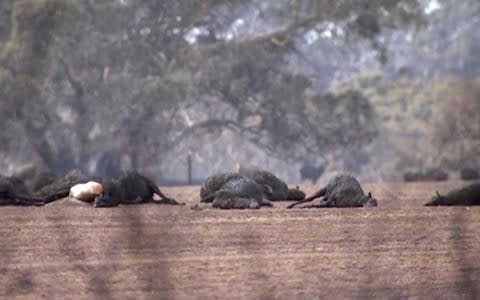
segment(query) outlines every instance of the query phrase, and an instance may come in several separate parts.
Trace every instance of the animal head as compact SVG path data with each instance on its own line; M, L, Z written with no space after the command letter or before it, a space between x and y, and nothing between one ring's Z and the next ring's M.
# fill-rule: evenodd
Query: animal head
M118 205L119 204L116 198L104 195L101 195L94 198L93 205L95 207L114 207Z
M367 196L364 196L362 200L364 208L365 207L376 207L378 204L377 200L374 198L373 197L371 193L369 192Z
M118 195L115 195L115 189L116 187L114 183L110 182L105 182L103 185L103 190L100 195L96 196L94 200L93 206L96 207L108 207L115 206L115 197Z

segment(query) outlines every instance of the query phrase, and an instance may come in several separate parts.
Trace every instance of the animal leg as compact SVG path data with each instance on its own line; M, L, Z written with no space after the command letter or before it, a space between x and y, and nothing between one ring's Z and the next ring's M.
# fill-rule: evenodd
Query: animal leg
M208 208L212 208L212 204L210 203L198 203L190 207L193 210L203 210Z
M163 199L157 200L153 200L154 203L159 204L176 205L184 205L186 204L182 202L182 203L176 201L175 199L171 198L165 198Z
M184 203L180 203L175 200L175 199L168 197L160 191L159 187L150 179L146 177L143 176L143 177L147 182L148 184L155 194L157 194L161 199L160 201L156 200L153 202L156 202L157 204L161 204L180 205L184 205Z
M262 200L261 206L264 206L273 207L274 205L272 202L264 199L265 200Z
M331 206L327 205L329 204L322 201L321 203L317 203L303 206L297 208L305 209L303 208L327 208Z
M42 200L31 200L15 199L14 201L16 205L31 206L41 206L45 205L45 202Z
M17 199L10 199L3 201L0 202L0 205L8 205L27 206L41 206L45 205L45 203L41 201L29 201L16 198Z
M13 195L11 195L17 205L44 205L45 203L46 202L44 197L34 196L26 195L15 193L10 193Z
M300 204L313 201L313 200L321 197L325 195L326 191L326 187L324 187L311 196L307 198L303 199L305 200L298 201L286 207L289 209L292 208Z

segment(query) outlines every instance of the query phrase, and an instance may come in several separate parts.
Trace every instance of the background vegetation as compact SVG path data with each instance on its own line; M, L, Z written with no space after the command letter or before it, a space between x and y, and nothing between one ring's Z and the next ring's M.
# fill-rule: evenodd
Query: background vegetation
M55 172L63 172L74 167L111 176L126 168L142 169L160 180L186 178L186 155L192 154L195 177L201 179L216 171L230 169L238 162L263 165L291 182L299 179L298 170L303 163L327 165L327 171L349 170L369 179L399 179L405 169L438 166L456 170L459 166L478 164L480 129L480 86L479 81L480 51L480 5L477 1L429 0L364 0L360 1L296 0L207 0L157 1L105 0L4 0L0 5L0 121L1 163L6 173L25 163L33 163Z

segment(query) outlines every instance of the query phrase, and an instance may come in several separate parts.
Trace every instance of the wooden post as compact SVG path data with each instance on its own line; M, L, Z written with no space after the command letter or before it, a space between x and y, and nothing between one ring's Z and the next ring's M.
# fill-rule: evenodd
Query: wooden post
M188 176L188 184L191 185L192 185L192 163L191 154L188 154L187 159Z

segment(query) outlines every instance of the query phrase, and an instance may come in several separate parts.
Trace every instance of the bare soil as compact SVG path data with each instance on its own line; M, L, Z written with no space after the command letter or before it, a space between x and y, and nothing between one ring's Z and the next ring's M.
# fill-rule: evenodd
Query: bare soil
M375 183L362 185L379 200L379 207L370 209L285 209L286 203L277 203L275 207L252 211L190 210L189 206L198 201L199 187L163 188L164 192L182 201L188 202L188 206L162 206L153 204L102 209L97 209L69 200L62 200L45 207L0 207L0 297L8 299L226 299L343 299L347 298L430 299L480 299L480 207L425 207L421 206L437 191L444 192L466 183L458 182L441 183ZM308 195L318 187L304 185Z

